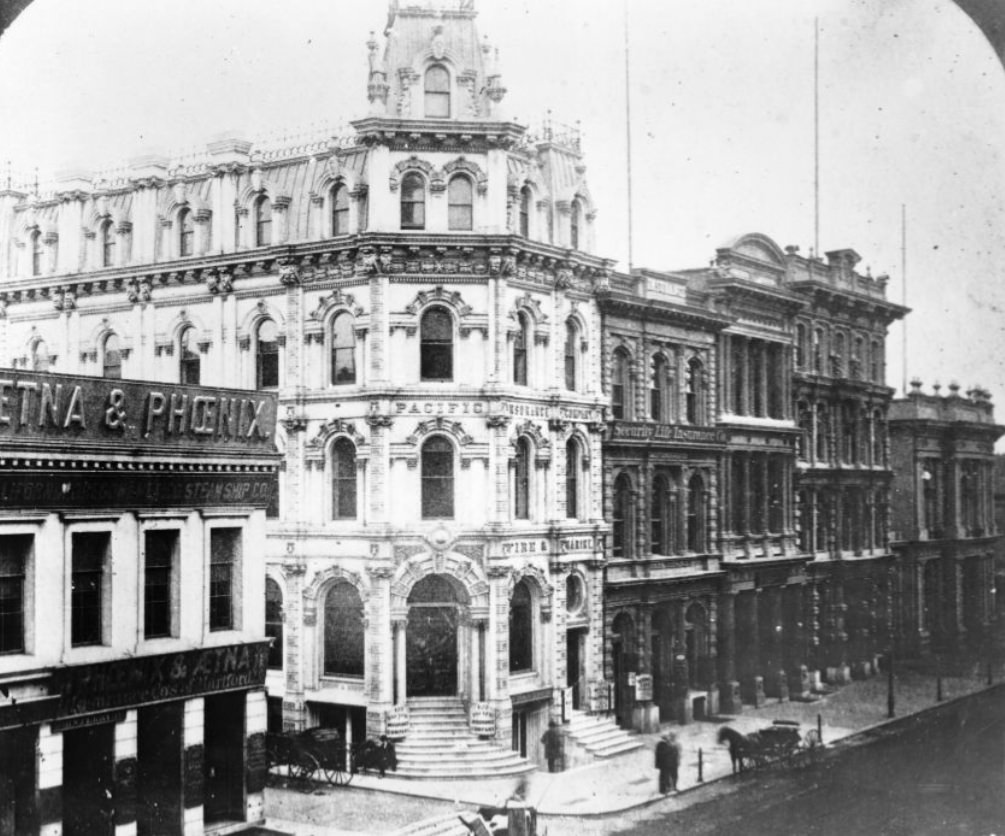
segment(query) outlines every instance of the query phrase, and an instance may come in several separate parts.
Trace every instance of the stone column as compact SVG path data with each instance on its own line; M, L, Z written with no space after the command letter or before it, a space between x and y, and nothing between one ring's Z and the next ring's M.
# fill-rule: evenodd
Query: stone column
M720 594L718 611L719 673L720 709L724 714L735 714L741 711L740 685L736 674L735 593L727 591Z
M406 639L407 619L401 618L392 620L394 636L395 662L395 676L394 701L396 705L404 705L407 701L407 688Z
M205 711L204 698L199 697L186 700L184 709L182 735L183 739L183 836L201 836L204 832L204 729Z
M52 731L51 724L40 725L38 743L38 816L40 836L62 836L63 803L63 735Z

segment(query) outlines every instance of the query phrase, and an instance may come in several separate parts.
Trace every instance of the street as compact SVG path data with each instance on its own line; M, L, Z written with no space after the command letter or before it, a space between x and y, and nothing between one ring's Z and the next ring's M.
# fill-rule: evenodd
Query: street
M674 799L649 811L644 818L623 827L612 823L606 832L641 836L671 833L702 834L879 834L938 834L1001 834L1005 819L1005 691L999 687L877 733L879 739L865 746L839 747L820 763L787 771L773 769L745 774L736 792L722 792L723 786L698 791L712 797L683 809L668 811Z

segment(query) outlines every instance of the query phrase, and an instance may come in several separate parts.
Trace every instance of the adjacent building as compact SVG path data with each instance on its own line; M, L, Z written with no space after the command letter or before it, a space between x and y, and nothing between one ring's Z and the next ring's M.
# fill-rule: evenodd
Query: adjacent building
M265 510L274 492L279 459L274 446L276 396L263 393L58 375L4 368L0 373L0 686L0 832L15 834L195 834L213 823L262 820L266 715L265 677L269 655L263 621Z
M920 380L914 380L908 397L894 401L889 414L894 476L892 498L894 548L898 560L897 637L904 654L960 654L969 649L981 653L989 625L995 616L995 555L1001 538L995 520L994 445L1005 429L995 423L990 395L978 386L961 395L959 385L951 383L945 396L937 385L931 395L923 392Z

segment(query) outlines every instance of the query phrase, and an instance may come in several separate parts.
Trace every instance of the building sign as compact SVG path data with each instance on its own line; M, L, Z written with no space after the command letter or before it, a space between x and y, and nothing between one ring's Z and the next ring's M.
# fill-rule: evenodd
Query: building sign
M593 537L587 536L580 537L565 537L560 540L560 549L563 554L582 552L593 552L594 542Z
M393 405L393 415L449 415L453 416L474 415L481 415L487 412L486 404L482 402L462 401L396 401Z
M502 552L504 556L524 554L544 554L548 552L548 544L546 540L538 540L511 540L502 542Z
M636 701L651 701L653 698L653 678L651 674L637 674L635 678L635 697Z
M126 711L110 711L70 718L53 722L51 728L53 733L61 733L67 731L91 726L123 722L126 718Z
M664 441L685 444L726 444L728 435L725 430L712 427L699 427L687 425L615 421L610 426L610 440L645 441Z
M472 733L479 737L487 738L494 737L496 732L496 721L494 709L490 703L472 703L470 710L470 717L469 726Z
M241 452L272 449L276 422L277 398L272 394L192 386L37 373L3 368L0 372L0 440L59 442L97 441L113 443L117 448L192 447L221 452Z
M247 473L175 473L160 470L141 473L113 470L101 471L61 470L0 471L0 505L6 508L91 508L123 507L138 508L238 506L243 507L268 507L277 491L277 474L273 472Z
M175 653L130 658L88 665L73 665L53 670L53 688L60 694L62 715L70 715L109 710L154 702L187 698L222 691L259 687L264 686L269 642L254 642Z

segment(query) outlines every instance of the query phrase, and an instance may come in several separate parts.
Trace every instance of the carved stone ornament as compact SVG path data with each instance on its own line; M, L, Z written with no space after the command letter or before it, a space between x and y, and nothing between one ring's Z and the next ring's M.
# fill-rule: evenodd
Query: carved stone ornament
M207 290L212 293L228 293L232 291L233 287L233 278L231 273L227 270L211 270L206 272L206 278Z
M461 422L450 421L440 415L430 420L418 423L413 433L405 439L406 443L414 446L423 437L435 431L445 432L454 437L462 447L473 443L473 438L465 432Z
M356 317L362 316L363 308L357 304L355 298L352 294L343 292L340 288L336 288L327 296L319 297L318 306L310 314L310 318L317 321L323 320L332 309L339 308L345 308Z
M555 285L557 289L565 290L571 287L573 283L573 273L571 269L563 267L555 271Z
M280 283L288 287L300 285L302 278L299 268L292 264L281 264L279 267L279 279Z
M390 428L393 424L393 418L388 415L384 415L371 412L364 419L367 424L371 429L384 428Z
M504 414L493 414L486 416L486 423L488 427L493 429L504 428L508 425L511 419L511 416Z
M349 437L357 447L365 443L365 439L356 429L354 424L340 418L336 418L322 425L314 437L307 443L307 447L312 448L324 447L331 438L336 435L344 435Z

